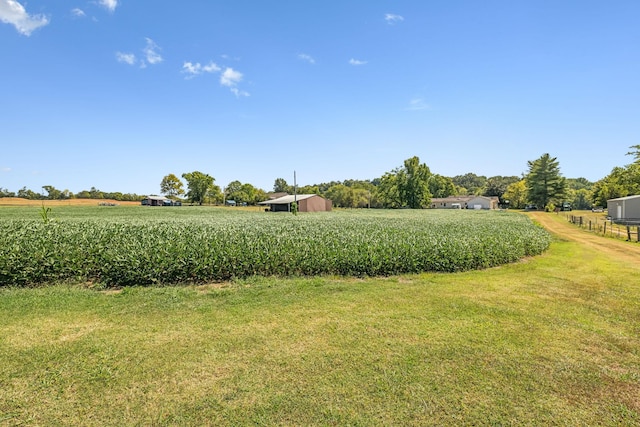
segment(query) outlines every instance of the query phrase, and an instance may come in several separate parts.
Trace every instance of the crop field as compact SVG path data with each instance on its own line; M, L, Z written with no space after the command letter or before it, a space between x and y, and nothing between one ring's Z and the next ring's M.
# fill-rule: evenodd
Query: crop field
M0 285L31 286L47 283L87 283L111 287L161 284L200 283L256 276L304 276L311 275L382 276L404 273L453 272L492 267L542 253L550 244L550 235L523 215L501 212L463 211L340 211L325 213L292 215L201 207L164 208L130 207L58 207L48 211L31 208L0 208Z

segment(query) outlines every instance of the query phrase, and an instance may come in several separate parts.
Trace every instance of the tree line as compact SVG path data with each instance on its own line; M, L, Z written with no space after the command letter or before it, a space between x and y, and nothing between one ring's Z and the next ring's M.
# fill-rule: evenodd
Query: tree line
M526 162L529 170L521 176L498 176L488 177L471 173L450 177L435 174L416 156L406 159L402 165L373 180L346 180L294 187L283 178L275 179L272 193L318 194L333 201L334 206L349 208L426 208L430 206L431 199L467 195L478 195L498 198L503 206L521 209L528 205L535 205L540 209L552 209L562 203L571 203L574 209L588 209L595 206L605 206L608 199L640 194L640 145L634 145L628 154L635 159L630 165L614 168L608 176L594 183L584 178L566 178L562 176L557 158L545 153L540 158ZM184 197L190 202L196 204L224 204L231 199L237 204L254 205L269 198L269 193L248 183L233 181L222 187L216 185L214 176L198 171L182 173L181 178L172 173L164 176L160 184L160 193L174 199ZM138 201L147 196L129 193L103 192L93 187L75 194L46 184L40 194L25 187L14 193L0 187L0 197L19 197L36 200L81 198L100 199L113 199L121 201Z

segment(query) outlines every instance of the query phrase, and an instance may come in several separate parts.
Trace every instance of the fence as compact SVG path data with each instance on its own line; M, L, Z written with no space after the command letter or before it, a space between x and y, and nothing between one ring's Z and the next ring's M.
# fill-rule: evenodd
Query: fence
M588 231L605 236L615 237L629 241L633 241L640 242L640 224L635 222L626 224L616 223L603 217L593 216L594 217L585 216L567 215L568 221Z

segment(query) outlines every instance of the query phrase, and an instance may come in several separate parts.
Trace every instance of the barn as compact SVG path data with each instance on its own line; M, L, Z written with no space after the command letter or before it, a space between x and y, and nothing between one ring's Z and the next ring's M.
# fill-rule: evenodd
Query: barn
M287 195L258 203L261 205L269 206L269 210L273 212L291 212L292 204L295 200L298 203L298 212L313 212L332 211L332 201L315 194L302 194L297 196L291 195Z
M623 197L607 200L607 206L608 214L614 222L640 222L640 195L634 195L632 196Z

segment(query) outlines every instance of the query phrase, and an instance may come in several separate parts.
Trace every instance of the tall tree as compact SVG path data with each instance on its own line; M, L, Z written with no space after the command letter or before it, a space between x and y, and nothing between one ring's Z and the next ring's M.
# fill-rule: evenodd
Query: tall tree
M528 198L530 202L541 207L546 207L551 203L560 203L565 195L566 187L566 181L560 172L559 163L555 157L552 158L547 152L539 158L528 162L529 171L525 178L527 188Z
M175 197L179 195L184 194L183 183L176 175L172 174L167 174L162 180L160 185L161 193L166 195L170 198Z
M198 171L182 174L182 176L187 182L188 189L187 196L192 203L197 203L202 206L205 198L214 185L214 178L211 176Z
M517 182L513 183L508 186L506 190L503 194L503 202L508 201L508 206L517 209L521 209L525 207L527 200L527 189L526 185L525 180L520 180Z
M283 192L287 193L292 192L292 190L285 179L281 178L277 178L274 183L273 191L277 193L279 192Z
M442 198L451 196L456 193L456 187L451 178L446 177L436 174L435 174L430 177L428 185L432 197Z
M483 188L482 193L483 196L495 196L499 197L500 201L504 202L503 194L505 193L509 185L510 185L521 180L516 176L495 176L487 179Z
M415 156L404 161L404 166L387 173L380 179L377 195L379 199L385 207L407 207L415 209L427 207L430 203L431 199L431 193L429 189L429 181L433 175L426 164L421 164L418 157Z
M399 177L400 193L407 206L413 209L425 208L430 204L431 196L428 185L431 174L430 170L426 164L420 164L419 157L415 156L404 161L404 169L400 171Z

